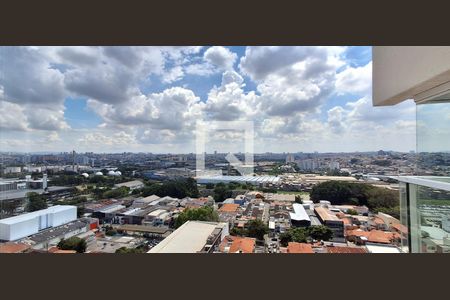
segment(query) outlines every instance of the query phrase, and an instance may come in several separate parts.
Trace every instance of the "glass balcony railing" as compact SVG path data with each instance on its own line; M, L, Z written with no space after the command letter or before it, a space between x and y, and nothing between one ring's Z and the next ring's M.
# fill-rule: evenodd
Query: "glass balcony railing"
M398 178L401 182L400 187L400 192L401 222L407 229L402 235L402 252L425 253L450 253L450 177L432 177L406 176Z
M450 99L446 97L441 97L432 101L417 104L416 111L416 129L417 159L416 176L400 176L400 217L403 227L401 248L403 252L422 253L450 253Z

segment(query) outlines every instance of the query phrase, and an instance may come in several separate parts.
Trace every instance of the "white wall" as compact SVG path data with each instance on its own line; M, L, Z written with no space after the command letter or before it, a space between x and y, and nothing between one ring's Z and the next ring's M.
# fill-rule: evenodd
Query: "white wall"
M55 227L58 226L62 225L77 219L77 209L75 206L71 206L66 209L67 210L56 212L58 213L50 213L49 216L49 226Z
M30 235L38 232L39 228L39 218L34 217L36 218L33 218L12 224L9 225L8 236L9 234L8 240L16 240Z
M374 46L372 55L373 63L373 106L393 105L408 99L414 99L415 95L450 81L450 47L442 46Z
M0 220L0 240L8 240L8 241L20 239L36 233L40 230L65 224L77 219L77 208L74 206L63 206L56 209L50 208L6 219Z

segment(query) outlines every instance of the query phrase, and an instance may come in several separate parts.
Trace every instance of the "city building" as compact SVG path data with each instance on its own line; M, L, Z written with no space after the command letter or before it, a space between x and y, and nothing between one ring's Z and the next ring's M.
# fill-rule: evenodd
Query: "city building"
M296 162L295 161L294 155L290 154L289 153L286 157L286 164L292 163Z
M339 239L344 237L344 222L326 208L324 207L318 206L320 207L315 207L314 210L321 223L329 228L333 231L333 239Z
M210 183L214 184L221 183L229 183L233 182L240 183L246 183L258 186L277 185L281 183L280 177L274 176L226 176L219 175L215 176L201 176L196 178L198 184L206 184Z
M283 202L291 202L291 203L295 202L295 199L296 195L294 194L276 193L265 193L264 196L264 201L268 202L272 201Z
M337 254L364 254L369 252L364 248L362 247L337 246L326 245L326 253Z
M222 253L255 253L256 240L253 238L244 237L230 236L226 236L223 240L219 246L219 251Z
M37 233L42 230L47 228L56 227L68 223L77 219L77 206L61 205L57 205L45 209L0 220L0 240L11 241L17 240Z
M142 181L136 180L132 180L134 181L123 182L125 183L119 183L114 185L115 188L126 187L130 189L130 191L132 191L136 189L139 189L144 187L144 183Z
M365 247L369 253L389 253L396 254L401 253L400 249L398 247L391 245L384 245L378 244L366 243Z
M395 233L395 232L376 230L367 231L359 229L349 230L346 233L348 240L355 243L359 245L363 245L367 243L367 242L377 244L390 244L394 245L400 238L399 234Z
M31 248L29 245L22 243L6 242L8 243L0 243L0 254L7 253L11 253L9 254L16 253L26 253Z
M167 237L149 251L148 253L209 253L217 251L220 244L225 236L229 235L228 224L226 223L205 222L199 221L187 221Z
M311 220L305 209L302 204L295 203L292 205L294 212L289 213L291 221L292 226L293 226L300 227L298 226L306 227L311 225Z
M71 237L81 235L86 233L90 231L93 223L94 225L98 220L91 218L84 218L82 219L78 219L62 225L56 227L48 228L39 232L29 236L21 239L20 242L30 245L34 250L47 250L55 246L63 239L67 239Z
M290 242L288 243L287 252L285 253L314 253L313 249L311 244L304 243Z

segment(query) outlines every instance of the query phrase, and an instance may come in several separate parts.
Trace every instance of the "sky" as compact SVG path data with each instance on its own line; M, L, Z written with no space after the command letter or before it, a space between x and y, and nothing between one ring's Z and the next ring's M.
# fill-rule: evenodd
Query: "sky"
M242 128L234 128L235 121L251 121L254 127L254 152L341 152L385 150L408 151L415 149L415 106L412 99L391 107L372 107L372 66L371 47L277 46L224 47L220 46L154 47L117 46L111 47L53 47L0 47L0 120L0 150L26 152L49 151L55 152L64 151L182 153L196 152L196 126L200 124L209 128L206 151L233 152L243 151L245 142ZM213 129L218 120L232 128L227 130Z

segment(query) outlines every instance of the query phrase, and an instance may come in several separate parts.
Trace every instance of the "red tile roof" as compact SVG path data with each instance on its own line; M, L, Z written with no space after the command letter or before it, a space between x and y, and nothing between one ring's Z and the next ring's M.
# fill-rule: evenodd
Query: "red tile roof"
M50 253L55 253L59 254L57 253L64 254L72 254L77 252L74 250L62 250L57 247L54 246L48 249L49 254Z
M287 249L287 253L314 253L310 244L293 242L289 242L288 245Z
M408 230L406 226L400 223L395 223L390 226L396 230L401 233L406 234L408 233Z
M4 243L0 244L0 253L20 253L24 252L29 249L30 249L30 246L22 243L18 243L6 242L8 243Z
M255 247L255 239L253 238L240 237L236 237L232 243L229 250L229 253L254 253Z
M380 218L376 217L374 218L373 219L374 223L379 225L383 225L386 223Z
M368 253L366 249L358 247L354 247L338 246L328 246L327 249L327 253L350 253L357 254L364 253Z
M225 203L227 204L223 204L219 210L219 212L236 212L239 207L239 204L235 204Z
M389 232L377 230L368 231L358 230L350 230L348 231L347 232L347 236L351 236L364 237L370 242L376 243L391 244L394 239L398 239L399 237L398 233L393 232Z

